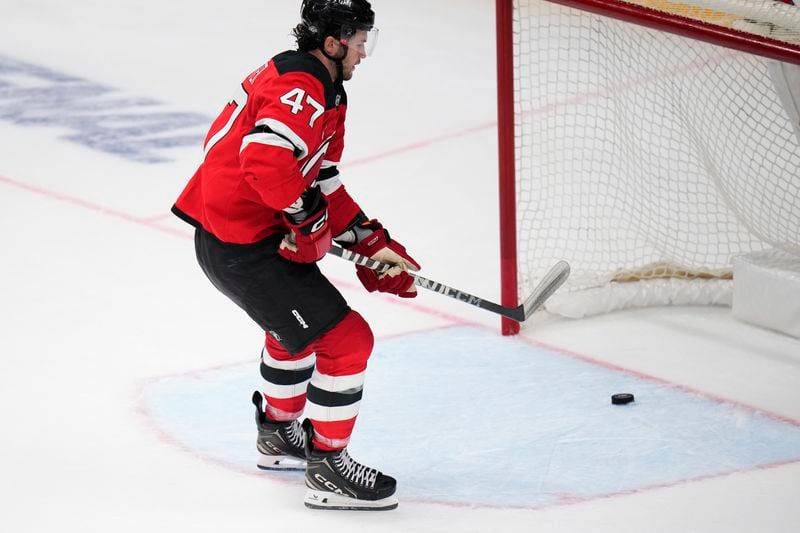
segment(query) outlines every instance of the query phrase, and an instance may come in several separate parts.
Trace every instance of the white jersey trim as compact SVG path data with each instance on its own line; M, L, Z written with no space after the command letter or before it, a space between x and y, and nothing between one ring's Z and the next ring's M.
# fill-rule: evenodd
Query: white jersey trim
M240 149L240 153L244 151L246 147L253 143L275 146L287 149L292 152L294 152L295 148L293 144L276 134L272 133L256 133L245 136Z
M285 124L277 120L270 118L266 118L260 120L255 123L256 126L266 126L275 133L278 138L282 137L288 140L298 152L297 160L302 160L308 155L309 151L307 144L303 141L301 137Z
M315 154L311 157L308 160L303 166L301 170L301 174L305 177L322 157L324 157L325 153L330 145L331 138L328 138L323 142L317 150Z
M337 174L336 176L320 181L319 184L322 193L327 196L331 194L343 186Z

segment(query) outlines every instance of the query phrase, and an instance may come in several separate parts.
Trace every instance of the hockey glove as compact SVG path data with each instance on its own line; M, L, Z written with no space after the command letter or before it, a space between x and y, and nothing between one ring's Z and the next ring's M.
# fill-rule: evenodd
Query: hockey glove
M319 185L305 191L292 205L285 209L283 214L284 220L290 230L280 244L278 252L281 256L290 261L302 263L312 263L321 259L330 249L332 245L331 229L328 223L327 201L321 193Z
M406 298L414 298L417 294L413 279L407 271L418 271L420 266L406 251L400 243L391 239L388 233L377 220L374 219L360 224L360 230L367 230L371 231L350 249L355 252L394 266L382 274L361 265L356 266L358 278L369 292L379 291L394 294Z

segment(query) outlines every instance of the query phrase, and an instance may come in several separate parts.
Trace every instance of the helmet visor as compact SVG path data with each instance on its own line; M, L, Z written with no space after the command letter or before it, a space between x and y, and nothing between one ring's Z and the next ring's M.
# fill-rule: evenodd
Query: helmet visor
M361 55L368 57L373 55L377 43L379 31L375 26L369 29L343 28L341 36L342 43L349 47L356 48Z

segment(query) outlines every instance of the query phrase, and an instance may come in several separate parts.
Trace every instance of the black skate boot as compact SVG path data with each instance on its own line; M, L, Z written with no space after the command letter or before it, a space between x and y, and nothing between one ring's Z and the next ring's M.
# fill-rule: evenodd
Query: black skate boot
M306 470L306 458L304 440L304 433L300 423L296 420L289 422L272 422L267 419L262 409L262 394L256 390L251 398L256 408L256 422L258 430L257 447L259 454L257 465L259 469L270 470Z
M313 429L310 420L306 419L302 426L305 433L307 465L306 472L306 484L308 488L304 502L307 507L317 509L352 510L389 510L398 507L398 500L394 495L396 488L396 480L374 469L361 464L351 458L346 449L330 452L315 450L312 443Z

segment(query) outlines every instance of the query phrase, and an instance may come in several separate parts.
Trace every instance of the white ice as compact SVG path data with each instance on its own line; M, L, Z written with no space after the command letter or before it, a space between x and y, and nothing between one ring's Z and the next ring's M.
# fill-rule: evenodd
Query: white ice
M0 99L0 225L2 238L0 332L0 530L12 532L241 531L354 531L721 532L792 532L800 529L800 509L796 504L800 464L792 463L581 503L530 510L404 502L392 513L325 513L304 509L302 485L227 469L163 437L141 409L141 389L154 379L249 361L256 357L263 334L208 283L194 262L190 229L166 212L201 158L200 146L169 151L171 163L141 164L60 138L70 132L58 123L58 105L40 113L37 125L16 124L9 116L23 111ZM497 225L493 2L486 0L375 0L381 34L376 56L360 65L351 84L345 183L369 214L379 218L424 266L424 275L493 299L499 299ZM240 0L235 2L127 0L100 1L4 0L0 20L0 55L117 89L125 96L156 99L170 111L215 116L242 78L276 51L292 46L288 31L296 21L299 2ZM727 308L676 308L623 312L578 321L539 319L523 332L527 338L795 421L800 420L800 341L735 321ZM410 302L363 292L349 265L326 258L324 268L382 339L454 324L498 325L495 317L429 292ZM438 430L428 424L403 439L422 439ZM440 379L442 387L457 387L446 373Z

